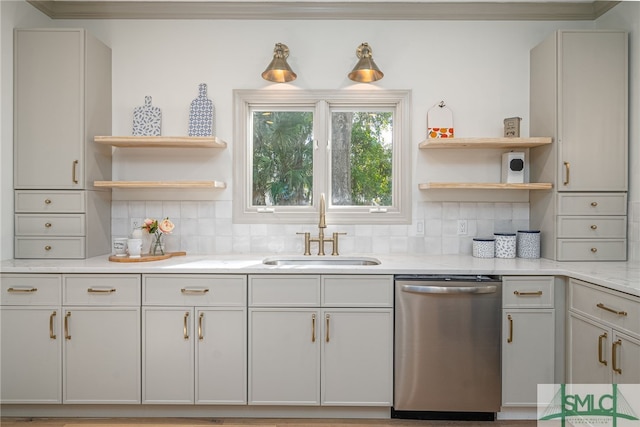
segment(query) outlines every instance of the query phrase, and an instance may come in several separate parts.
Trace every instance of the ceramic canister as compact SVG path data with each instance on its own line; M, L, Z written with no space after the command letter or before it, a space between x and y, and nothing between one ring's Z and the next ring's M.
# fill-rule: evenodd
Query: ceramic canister
M519 230L517 233L517 256L521 258L540 258L540 246L541 242L539 230Z
M495 256L498 258L516 258L516 233L494 233L495 239Z
M472 253L473 257L482 258L493 258L495 250L495 239L490 237L488 238L474 238L472 246Z

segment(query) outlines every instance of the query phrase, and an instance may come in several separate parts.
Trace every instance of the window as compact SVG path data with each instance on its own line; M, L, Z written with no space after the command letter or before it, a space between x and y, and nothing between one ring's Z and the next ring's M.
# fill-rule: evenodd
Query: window
M266 223L309 223L315 221L321 193L325 193L328 222L340 224L385 223L409 223L411 214L410 191L409 91L341 91L235 90L234 95L235 121L234 142L235 171L234 180L234 221L239 222Z

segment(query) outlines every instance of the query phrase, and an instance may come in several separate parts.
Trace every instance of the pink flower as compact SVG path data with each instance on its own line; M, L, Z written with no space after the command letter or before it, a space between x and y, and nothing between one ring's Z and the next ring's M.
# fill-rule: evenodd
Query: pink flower
M175 226L174 225L168 218L163 219L158 226L161 232L164 233L171 233Z

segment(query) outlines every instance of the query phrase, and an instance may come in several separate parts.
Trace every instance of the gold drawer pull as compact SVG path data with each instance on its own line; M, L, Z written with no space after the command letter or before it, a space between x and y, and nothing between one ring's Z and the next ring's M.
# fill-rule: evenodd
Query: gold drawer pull
M569 184L570 180L570 163L565 161L564 164L566 172L566 179L563 183L565 186Z
M629 314L625 311L620 311L610 308L606 306L602 303L598 303L596 306L599 308L618 315L622 316L626 316Z
M51 228L52 226L52 224L48 222L44 224L45 228Z
M590 205L590 206L595 207L599 206L598 205L598 203L594 201L595 202L591 202Z
M593 247L589 250L593 253L595 253L599 250L597 248Z
M50 251L52 248L52 246L48 245L47 245L43 248L47 251Z
M540 296L544 293L541 291L526 292L516 291L518 290L514 291L514 295L519 296Z
M52 202L51 200L47 198L48 199L45 199L44 203L48 205L52 203Z
M314 342L316 341L316 315L314 314L312 314L312 336L311 341Z
M598 337L598 362L604 365L605 366L607 366L607 361L602 358L603 340L607 338L607 334L606 332L604 333Z
M326 314L325 316L326 322L326 331L325 340L326 342L330 342L330 314Z
M188 328L188 324L189 312L185 312L183 320L183 337L186 341L187 340L189 339Z
M54 318L55 318L57 314L56 311L53 311L50 316L49 323L49 331L50 339L55 339L57 338L55 333L54 332Z
M617 358L616 347L622 345L622 342L619 338L617 341L613 343L612 348L612 370L618 374L622 374L622 369L617 366Z
M72 167L72 180L74 184L78 184L77 171L77 167L79 163L79 161L78 160L74 160Z
M115 288L105 289L100 289L88 288L87 291L89 293L104 294L115 293L116 291L116 289Z
M201 342L204 338L203 333L203 325L204 313L200 313L199 317L198 326L198 337Z
M37 292L38 289L36 288L15 288L11 287L7 289L7 292L12 293L30 293Z
M181 291L182 294L205 294L209 292L209 289L192 289L182 288Z
M67 340L71 340L71 336L69 332L69 319L71 316L71 312L67 312L64 319L64 331L65 339Z
M590 227L592 230L596 230L598 228L597 225L593 224L595 225L591 225Z
M509 343L513 342L513 319L511 315L509 315L507 316L509 323L509 336L507 340L508 344Z

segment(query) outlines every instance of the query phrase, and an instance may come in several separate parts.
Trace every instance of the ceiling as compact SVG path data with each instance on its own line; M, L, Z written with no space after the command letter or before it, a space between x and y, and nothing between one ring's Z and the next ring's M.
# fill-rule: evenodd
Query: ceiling
M116 0L109 1L97 0L26 0L32 5L53 19L231 19L316 20L525 20L533 21L576 20L594 20L615 6L620 1L553 1L539 2L517 1L495 2L473 1L407 1L389 0L367 1L275 1L210 1L154 0L138 1Z

